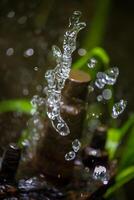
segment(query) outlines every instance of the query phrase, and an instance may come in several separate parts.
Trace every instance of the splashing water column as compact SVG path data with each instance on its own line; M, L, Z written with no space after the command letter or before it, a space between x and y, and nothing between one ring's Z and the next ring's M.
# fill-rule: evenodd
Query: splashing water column
M90 78L85 72L77 71L72 70L69 79L65 82L65 87L62 92L62 96L60 105L61 113L62 118L65 120L70 130L70 134L67 136L62 136L56 131L52 125L50 120L47 118L44 123L45 123L44 135L40 139L36 151L36 155L34 161L34 166L36 166L37 171L44 173L48 179L54 180L54 179L65 182L69 180L73 175L73 161L65 161L65 154L71 150L72 141L77 138L80 139L82 134L83 124L85 118L86 110L86 97Z

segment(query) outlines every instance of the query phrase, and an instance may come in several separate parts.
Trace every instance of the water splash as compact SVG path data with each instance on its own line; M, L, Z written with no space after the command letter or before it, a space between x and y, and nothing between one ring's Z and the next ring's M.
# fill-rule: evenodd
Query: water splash
M75 159L76 155L74 151L71 151L66 154L65 155L65 159L66 161L70 161Z
M95 82L96 87L98 87L100 89L104 88L105 85L114 85L118 77L119 73L119 69L116 67L112 67L114 68L111 68L107 70L104 72L98 72L97 74L97 78Z
M115 103L112 109L112 116L113 118L117 118L120 114L122 114L126 107L127 103L127 101L123 100L121 100L117 103Z
M79 11L74 11L74 13L73 14L69 20L69 30L66 31L64 35L63 47L63 51L62 53L58 46L54 46L52 47L53 55L55 58L57 64L54 70L48 70L45 75L48 84L46 93L47 95L46 108L47 106L47 113L48 117L51 121L53 126L58 133L63 136L70 134L70 131L68 126L64 120L62 118L60 114L60 109L61 91L64 87L66 79L69 77L70 70L72 62L72 53L75 51L76 47L76 40L78 32L83 29L86 25L84 22L79 22L81 16L81 12Z
M38 95L34 95L31 101L32 108L31 112L32 116L29 120L27 124L28 126L28 137L25 138L27 139L22 140L22 146L26 147L25 148L26 154L25 153L22 157L23 160L26 160L33 157L34 153L35 153L37 144L40 138L42 132L44 128L44 120L45 106L46 102L44 98L38 96Z
M72 143L72 147L74 151L74 152L78 152L81 146L81 144L79 140L77 139L75 139Z
M109 173L108 173L106 168L103 166L96 166L93 173L93 177L95 180L99 180L103 182L103 184L107 184L109 180Z
M98 61L94 58L91 58L88 62L87 66L92 69L96 66L97 62Z

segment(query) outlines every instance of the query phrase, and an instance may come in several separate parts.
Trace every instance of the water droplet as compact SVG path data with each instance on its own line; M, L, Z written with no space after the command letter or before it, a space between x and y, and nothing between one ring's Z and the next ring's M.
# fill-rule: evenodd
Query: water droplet
M109 69L105 72L98 72L97 74L97 78L95 82L96 87L99 87L97 88L102 89L106 84L109 85L114 85L116 81L119 74L119 71L117 67L114 67Z
M117 118L120 114L122 114L126 107L127 103L127 101L121 100L117 103L115 103L112 109L112 116L113 118Z
M70 132L69 128L62 118L59 116L60 115L56 113L57 115L56 117L54 113L54 117L55 116L52 122L53 127L58 131L61 136L66 136L70 134ZM58 112L59 113L59 109Z
M103 99L102 95L98 95L97 98L98 103L99 102L103 100Z
M65 160L67 161L70 161L75 159L76 155L74 151L72 151L68 152L65 156Z
M81 146L81 144L79 140L77 139L75 139L72 143L72 147L74 151L74 152L78 152Z
M37 71L38 71L39 68L38 67L34 67L34 70Z
M23 95L27 96L29 94L29 90L27 88L23 88Z
M30 48L28 49L24 52L24 56L27 57L29 57L33 55L34 53L34 49Z
M12 48L8 48L6 52L7 57L8 56L12 56L14 53L14 49Z
M109 89L104 89L102 93L103 98L106 100L107 100L111 99L112 95L112 91Z
M81 57L82 56L86 55L87 51L85 49L81 48L79 50L78 48L78 53Z
M105 184L107 184L109 179L109 175L106 168L103 166L96 166L93 173L93 177L95 180L99 180L103 182Z
M97 60L95 58L91 58L88 62L88 64L87 64L89 68L94 68L97 63Z
M53 56L57 59L55 60L60 61L62 57L62 53L60 49L58 49L60 48L55 45L52 46Z
M27 16L23 16L19 18L18 21L19 24L24 24L27 20Z
M105 72L106 74L105 80L107 85L114 85L116 81L119 74L119 69L116 67L114 67L109 69Z
M105 84L104 80L102 79L97 79L95 82L96 87L98 87L100 89L104 88Z
M15 15L15 13L12 9L7 15L8 18L13 18Z
M94 88L93 87L89 85L88 88L88 93L90 93L94 91Z

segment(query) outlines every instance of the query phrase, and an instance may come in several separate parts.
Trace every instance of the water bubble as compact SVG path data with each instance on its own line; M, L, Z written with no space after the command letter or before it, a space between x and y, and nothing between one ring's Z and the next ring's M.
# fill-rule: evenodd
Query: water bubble
M24 52L24 56L27 57L29 57L33 55L34 53L34 49L30 48L28 49Z
M14 53L14 49L12 48L8 48L6 52L7 57L8 56L12 56Z
M15 13L12 9L7 15L8 18L13 18L15 15Z
M94 68L97 63L97 60L95 58L91 58L88 62L88 64L87 64L89 68Z
M113 118L117 118L120 114L122 114L126 107L127 103L127 101L121 100L117 103L115 103L112 109L112 116Z
M98 95L97 98L98 103L99 102L103 100L103 99L102 95Z
M104 89L102 93L103 98L106 100L107 100L111 99L112 95L112 91L109 89Z
M76 155L74 151L72 151L68 152L65 156L65 160L67 161L70 161L75 159Z
M74 152L78 152L81 146L81 144L79 140L77 139L75 139L72 143L72 147L74 151Z
M105 184L107 184L109 179L109 175L106 168L103 166L96 166L93 173L93 177L95 180L99 180L103 182Z

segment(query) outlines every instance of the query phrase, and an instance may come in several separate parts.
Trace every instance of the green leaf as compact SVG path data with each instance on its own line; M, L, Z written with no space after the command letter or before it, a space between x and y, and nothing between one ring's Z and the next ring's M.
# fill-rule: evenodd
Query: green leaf
M9 100L1 101L0 104L0 113L9 112L22 112L28 114L30 114L31 109L31 105L29 100L21 99L17 99L15 100Z
M96 47L94 48L88 52L87 53L86 55L79 59L73 64L72 68L77 69L81 69L86 65L87 67L87 64L88 60L92 58L93 57L94 57L105 66L106 69L109 64L110 60L108 55L104 49L100 47ZM92 71L91 69L90 71Z
M130 167L125 169L118 174L116 178L116 182L113 186L108 189L104 196L106 198L110 197L113 193L117 191L118 189L131 180L134 179L134 166L130 166Z
M106 30L109 14L109 12L111 8L111 0L103 0L103 2L102 4L102 0L99 0L95 1L95 12L93 18L91 22L91 25L89 31L88 30L87 35L84 40L84 48L88 49L89 50L99 45L101 45L104 39L104 35Z
M109 154L110 159L112 159L114 156L116 150L118 146L118 144L120 140L121 136L121 132L120 129L112 128L111 127L108 131L107 135L106 148Z
M134 165L134 125L129 135L128 136L126 143L124 146L124 147L121 153L122 153L121 160L119 164L119 170L121 170L131 165Z
M108 132L106 144L106 149L108 150L109 156L112 159L114 156L116 152L118 145L121 141L124 136L132 126L134 123L134 114L132 114L127 121L120 129L116 128L112 128L108 130ZM130 145L129 143L125 148L124 153L122 157L122 160L125 159L127 159L123 157L126 157L128 153L127 153L129 150L129 155L130 153L130 151L128 145ZM129 135L131 143L133 143L132 145L134 145L134 141L132 138L133 137L134 137L134 136L130 136ZM132 149L131 152L132 150L131 154L133 154L134 156L134 152ZM131 134L133 134L132 132ZM122 162L124 161L122 161L120 161ZM132 142L131 140L132 139ZM128 147L128 150L127 149Z

